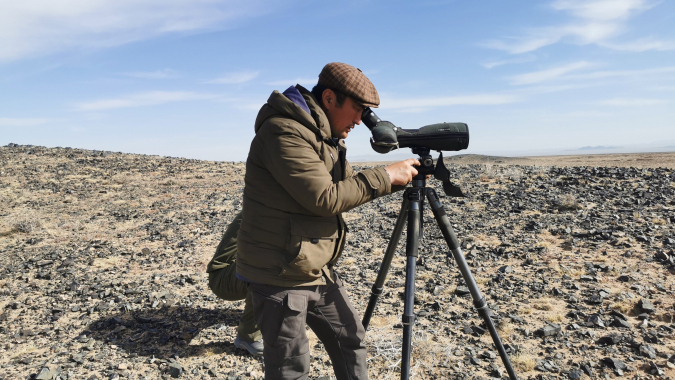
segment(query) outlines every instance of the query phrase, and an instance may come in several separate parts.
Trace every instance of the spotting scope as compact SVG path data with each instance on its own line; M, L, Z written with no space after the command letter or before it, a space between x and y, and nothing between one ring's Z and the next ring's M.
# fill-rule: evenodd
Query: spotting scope
M469 144L469 132L468 125L464 123L440 123L428 125L417 129L405 129L399 128L389 121L383 121L367 106L362 113L362 120L366 126L370 129L372 136L370 141L372 147L376 152L384 154L396 149L403 148L426 148L437 151L456 151L467 149Z

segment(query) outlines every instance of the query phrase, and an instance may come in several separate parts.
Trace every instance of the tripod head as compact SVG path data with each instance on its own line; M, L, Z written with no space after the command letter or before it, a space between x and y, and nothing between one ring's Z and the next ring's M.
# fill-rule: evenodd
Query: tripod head
M433 174L436 179L442 182L444 191L447 196L458 197L466 197L466 195L459 186L454 185L450 180L450 172L444 164L442 151L440 153L435 166L434 163L433 158L430 154L431 149L424 147L416 147L412 149L413 154L419 155L420 166L416 166L418 173L412 180L426 180L427 175Z

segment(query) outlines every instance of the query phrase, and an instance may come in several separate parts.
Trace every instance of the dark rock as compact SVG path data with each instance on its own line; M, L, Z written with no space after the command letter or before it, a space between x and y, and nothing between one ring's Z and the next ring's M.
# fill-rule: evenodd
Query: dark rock
M583 374L584 374L582 370L578 369L576 370L569 371L568 378L572 380L577 380L582 378Z
M622 313L618 311L614 310L612 310L611 312L610 310L610 315L613 316L617 317L625 321L629 320L628 319L628 317Z
M82 353L80 353L72 356L71 360L76 363L78 364L82 364L84 362L84 358Z
M173 362L169 364L168 370L171 377L176 378L182 376L183 372L183 367L177 362Z
M537 336L545 337L554 335L561 331L561 326L558 324L549 324L539 329L534 332L534 335Z
M657 261L665 261L669 259L669 255L662 251L660 251L656 253L654 257Z
M498 271L501 273L513 273L513 267L509 266L503 266L498 269Z
M651 314L656 312L656 310L654 306L650 300L642 298L639 302L639 304L638 304L642 311Z
M40 372L35 378L37 380L52 380L53 376L55 375L56 369L56 368L43 367Z
M664 376L665 374L666 373L653 362L650 362L650 367L648 372L652 375L659 376Z
M581 368L585 374L591 377L593 376L593 371L590 365L588 364L582 364Z
M493 363L494 364L490 364L488 368L490 375L491 376L495 378L502 378L504 375L504 370L499 366Z
M603 345L615 345L621 342L622 338L619 334L609 334L611 335L604 336L598 339L597 343Z
M616 316L614 316L612 326L617 327L628 328L632 328L632 325L626 320Z
M486 331L487 330L479 326L475 326L475 325L471 327L474 335L480 336L481 335L485 334Z
M600 317L599 315L592 315L590 316L589 316L586 322L587 322L587 325L590 324L589 327L597 326L598 327L605 327L604 321Z
M457 288L455 292L456 294L461 296L465 295L470 294L470 290L465 286L457 286Z
M649 345L641 345L639 349L641 355L647 357L651 359L656 359L656 353L654 348Z
M621 370L625 370L627 368L626 364L622 361L617 359L606 357L601 360L601 361L604 365L611 369Z

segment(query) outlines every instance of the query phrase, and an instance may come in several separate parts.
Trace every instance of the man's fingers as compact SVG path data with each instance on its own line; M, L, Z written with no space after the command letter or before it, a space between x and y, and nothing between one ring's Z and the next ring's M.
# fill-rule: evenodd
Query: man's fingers
M395 185L404 185L410 182L414 176L418 175L418 171L414 166L421 166L420 161L414 158L410 158L385 167L385 169L389 175L391 179L391 183Z

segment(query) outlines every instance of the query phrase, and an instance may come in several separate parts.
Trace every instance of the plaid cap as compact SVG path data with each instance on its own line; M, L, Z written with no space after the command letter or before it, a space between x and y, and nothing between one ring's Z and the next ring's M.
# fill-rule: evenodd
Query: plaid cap
M365 76L361 70L345 63L334 62L326 64L319 75L318 84L328 88L338 90L351 97L356 101L367 107L378 107L380 102L378 93L371 81Z

